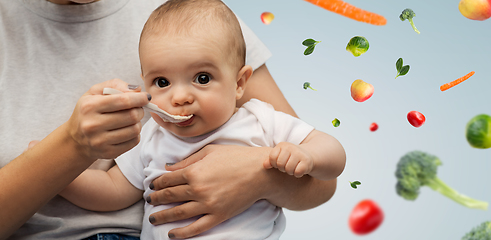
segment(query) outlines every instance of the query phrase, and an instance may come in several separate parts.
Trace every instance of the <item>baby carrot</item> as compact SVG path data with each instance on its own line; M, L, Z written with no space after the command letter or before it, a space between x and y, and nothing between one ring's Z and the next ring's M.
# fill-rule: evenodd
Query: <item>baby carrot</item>
M472 75L476 72L472 71L471 72L462 77L455 80L451 82L444 84L440 86L440 90L443 91L447 90L452 87L453 87L458 84L466 80L472 76Z
M361 9L354 6L341 0L304 0L322 8L323 8L354 20L363 22L375 25L386 25L386 20L383 16Z

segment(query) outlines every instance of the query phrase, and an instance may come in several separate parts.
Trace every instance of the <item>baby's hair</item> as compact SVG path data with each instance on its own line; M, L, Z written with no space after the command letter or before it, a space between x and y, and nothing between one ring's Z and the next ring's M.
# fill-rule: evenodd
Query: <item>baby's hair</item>
M246 48L240 25L234 13L220 0L169 0L153 11L146 23L141 34L140 43L150 35L160 34L195 37L191 34L199 30L206 33L214 31L206 31L206 29L220 29L223 34L217 37L222 41L225 40L227 46L222 46L231 58L232 61L240 68L245 65Z

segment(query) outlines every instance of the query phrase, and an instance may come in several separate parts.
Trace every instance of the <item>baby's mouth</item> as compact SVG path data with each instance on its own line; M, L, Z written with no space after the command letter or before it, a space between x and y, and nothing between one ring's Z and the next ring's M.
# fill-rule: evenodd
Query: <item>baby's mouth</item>
M185 127L189 125L193 122L194 118L194 114L190 119L187 120L182 122L176 123L175 124L181 127Z

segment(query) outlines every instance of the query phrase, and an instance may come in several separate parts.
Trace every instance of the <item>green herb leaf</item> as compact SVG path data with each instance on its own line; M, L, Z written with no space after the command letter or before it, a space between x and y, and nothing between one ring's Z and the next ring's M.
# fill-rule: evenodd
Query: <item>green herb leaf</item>
M314 51L315 45L310 45L312 46L308 46L306 50L304 51L304 55L309 55Z
M313 39L307 39L302 42L303 45L309 47L307 46L311 46L315 44L317 43L315 42L318 42Z
M409 65L405 65L405 67L404 65L400 71L399 75L402 76L407 74L410 68L410 67Z
M353 181L355 182L350 182L350 184L352 188L357 189L357 185L361 185L361 182L357 181Z
M332 123L334 127L338 127L340 125L340 121L336 118L332 121Z
M396 68L398 72L400 72L402 68L403 63L403 59L401 58L399 58L396 63Z

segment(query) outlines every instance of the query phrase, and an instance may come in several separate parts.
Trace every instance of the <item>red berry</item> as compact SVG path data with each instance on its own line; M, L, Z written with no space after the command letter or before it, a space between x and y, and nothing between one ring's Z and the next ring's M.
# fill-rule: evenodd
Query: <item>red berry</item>
M378 124L374 122L370 125L370 127L369 128L371 132L372 130L372 132L377 130L378 128Z

